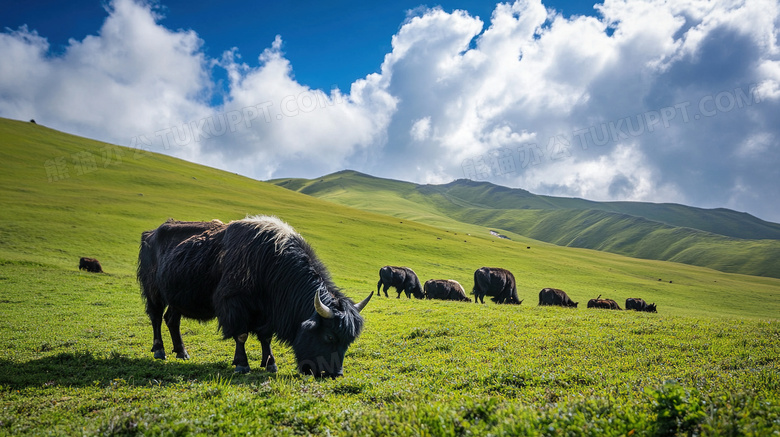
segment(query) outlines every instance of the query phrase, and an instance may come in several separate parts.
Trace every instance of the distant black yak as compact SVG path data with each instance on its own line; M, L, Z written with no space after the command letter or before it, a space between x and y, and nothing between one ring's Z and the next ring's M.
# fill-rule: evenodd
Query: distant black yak
M427 299L435 299L461 301L470 302L470 298L466 296L465 291L461 284L454 280L436 280L432 279L425 282L424 287L424 292Z
M601 299L601 294L597 298L588 300L587 308L596 308L607 309L622 310L617 302L611 299Z
M521 304L522 302L518 297L515 278L511 272L502 268L481 267L474 272L474 285L473 292L475 296L475 303L479 302L484 303L484 296L492 296L491 300L496 303L500 304L504 303L511 304Z
M640 298L627 298L625 304L626 310L633 310L647 312L656 313L657 311L656 303L648 304L642 299Z
M224 338L234 338L236 346L233 363L237 372L245 373L250 370L244 345L250 333L255 334L262 345L262 364L270 373L278 370L269 344L274 334L281 342L292 346L301 373L317 376L338 376L342 374L344 353L362 330L363 320L359 313L366 305L373 294L357 304L346 298L332 282L326 269L303 238L290 226L275 217L257 216L224 224L216 220L209 222L184 222L169 220L156 229L143 233L139 254L138 277L154 333L153 351L155 358L164 359L165 355L161 333L162 314L170 332L177 358L189 359L180 334L181 316L203 321L217 318Z
M416 298L421 299L425 297L419 279L414 271L407 267L390 266L388 265L381 268L379 272L380 279L377 284L377 294L380 295L380 288L384 291L385 297L389 297L387 291L390 287L395 287L398 294L399 299L403 291L409 299L413 294Z
M555 305L560 306L577 308L578 302L573 302L563 290L551 288L544 288L539 293L539 305Z
M601 295L598 295L597 298L594 299L590 299L587 304L587 308L595 308L597 304L601 297Z
M93 258L85 257L81 257L79 263L79 270L84 270L88 272L97 273L103 273L102 267L100 263L97 259Z

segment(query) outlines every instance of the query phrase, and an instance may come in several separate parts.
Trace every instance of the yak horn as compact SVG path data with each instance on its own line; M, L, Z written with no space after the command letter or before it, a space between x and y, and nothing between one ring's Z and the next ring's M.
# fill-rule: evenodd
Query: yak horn
M332 310L321 302L320 294L318 290L315 294L314 305L317 312L322 318L329 319L334 317L334 314Z
M374 293L373 291L372 291L369 296L362 301L355 305L355 307L359 313L367 304L372 297Z

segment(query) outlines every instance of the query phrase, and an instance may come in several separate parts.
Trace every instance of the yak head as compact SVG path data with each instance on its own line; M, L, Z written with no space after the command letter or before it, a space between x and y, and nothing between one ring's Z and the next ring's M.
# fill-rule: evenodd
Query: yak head
M300 372L307 375L337 377L343 375L343 362L345 353L348 348L361 332L363 325L363 317L359 314L373 296L373 292L364 300L354 305L348 298L335 298L330 305L323 304L319 289L315 294L313 315L303 322L292 345Z
M648 312L657 313L657 310L655 302L646 306L646 311Z

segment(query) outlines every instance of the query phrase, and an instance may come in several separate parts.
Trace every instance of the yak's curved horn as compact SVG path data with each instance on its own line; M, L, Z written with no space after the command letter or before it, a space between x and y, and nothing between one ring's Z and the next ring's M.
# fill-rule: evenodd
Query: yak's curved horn
M332 310L321 302L319 290L315 294L314 305L317 312L320 316L326 319L334 318L334 314Z
M355 305L355 306L359 313L365 306L366 306L372 297L374 293L373 291L372 291L369 296L362 301Z

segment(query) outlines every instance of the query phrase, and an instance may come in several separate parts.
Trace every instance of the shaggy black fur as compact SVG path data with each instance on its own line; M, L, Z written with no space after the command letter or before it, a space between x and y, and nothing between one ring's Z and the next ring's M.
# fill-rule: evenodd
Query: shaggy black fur
M174 244L167 240L148 245L152 251L145 251L143 242L139 259L139 276L147 302L148 312L150 297L158 297L168 308L183 316L200 320L217 318L224 337L236 339L236 350L233 363L240 372L250 371L244 347L248 333L255 333L263 348L262 364L269 371L277 370L269 342L274 335L282 342L292 346L301 372L318 376L341 376L344 353L362 330L363 320L358 309L333 283L325 267L302 237L288 225L273 217L260 216L232 222L227 225L209 227L203 222L204 230ZM317 292L323 304L333 311L334 318L324 318L315 311L314 302ZM168 249L156 259L156 263L146 262L147 252L158 252L157 246ZM150 264L156 264L157 270L152 281L148 281ZM144 242L161 229L167 232L164 224L150 235L144 234Z

